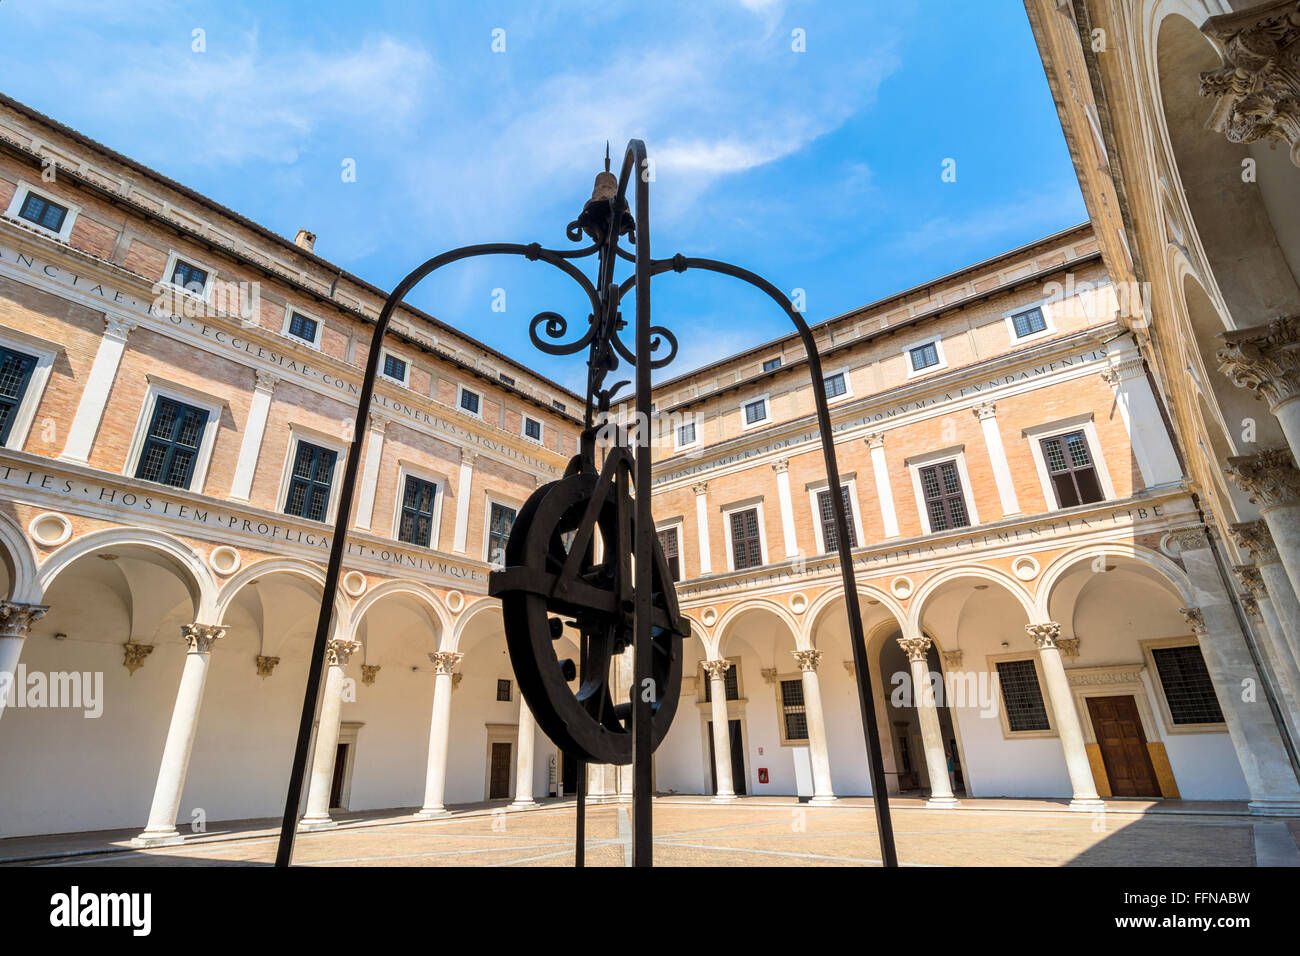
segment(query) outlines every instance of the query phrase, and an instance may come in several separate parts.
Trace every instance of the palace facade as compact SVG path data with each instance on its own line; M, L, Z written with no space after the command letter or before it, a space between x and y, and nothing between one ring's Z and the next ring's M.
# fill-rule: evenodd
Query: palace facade
M276 816L282 808L341 475L368 342L385 293L315 255L307 231L288 241L14 101L0 98L0 587L0 668L10 687L0 718L0 836L138 826L141 844L174 842L210 821ZM1300 811L1293 756L1295 639L1273 604L1239 591L1198 485L1124 290L1093 227L1082 225L817 325L836 432L889 789L943 806L981 795L1055 797L1087 809L1116 796L1247 801L1263 812ZM367 432L302 825L325 828L350 811L406 807L426 816L485 799L523 808L578 788L574 762L543 738L519 697L487 578L519 507L538 485L558 478L576 448L583 399L433 317L405 307L393 323ZM793 336L718 362L658 386L654 513L692 628L681 707L654 766L660 793L803 796L820 803L871 792L806 362ZM626 772L592 767L585 786L596 800L627 795Z

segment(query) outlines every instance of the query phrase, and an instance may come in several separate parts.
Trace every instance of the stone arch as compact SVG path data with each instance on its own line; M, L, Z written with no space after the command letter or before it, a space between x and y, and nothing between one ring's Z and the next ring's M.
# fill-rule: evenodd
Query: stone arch
M263 579L275 574L288 574L305 579L323 590L326 573L319 567L304 560L292 558L266 558L258 561L244 568L235 575L221 588L213 605L217 623L224 623L229 608L242 589L252 582ZM336 594L334 600L333 633L342 635L351 633L353 621L351 612L341 595Z
M844 590L840 587L832 587L825 591L812 601L802 616L807 625L801 637L804 642L800 647L815 647L815 635L824 615L828 613L838 602L844 600ZM907 616L901 603L886 591L873 585L858 584L857 591L860 599L867 601L878 601L883 608L900 626ZM864 621L864 631L879 628L879 624L867 627ZM870 635L864 633L865 643L870 644Z
M1178 595L1185 605L1195 605L1195 594L1184 572L1169 558L1148 548L1124 542L1081 545L1058 556L1040 573L1034 597L1034 620L1041 621L1051 620L1049 609L1054 590L1065 575L1080 564L1100 558L1118 558L1131 560L1149 567L1158 573Z
M366 613L382 600L396 596L407 596L430 614L438 629L438 638L433 649L437 649L443 640L443 636L454 627L442 602L432 590L416 582L393 580L380 585L367 591L356 603L350 612L354 632L358 631L365 618Z
M472 623L485 616L495 616L499 621L502 617L502 607L498 600L485 598L474 602L465 609L456 620L454 627L446 632L443 639L443 646L439 650L450 651L456 651L460 649L461 641Z
M0 562L7 577L4 588L0 592L0 597L22 603L39 603L43 592L39 582L38 559L21 527L7 515L0 514Z
M945 584L964 578L979 578L999 585L1020 603L1027 616L1032 622L1034 610L1032 597L1019 581L1009 574L998 569L980 565L964 565L947 569L931 576L924 581L911 598L905 623L909 632L918 632L921 628L927 601Z
M747 613L762 611L775 615L787 628L797 648L805 645L799 644L801 629L797 621L789 610L776 601L768 598L755 598L741 601L727 609L719 618L714 628L715 644L712 649L719 657L723 655L729 630L737 619Z

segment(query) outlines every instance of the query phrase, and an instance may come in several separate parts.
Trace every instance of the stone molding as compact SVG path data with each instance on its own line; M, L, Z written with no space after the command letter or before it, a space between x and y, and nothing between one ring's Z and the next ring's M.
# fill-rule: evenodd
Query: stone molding
M1116 684L1140 683L1143 664L1109 666L1108 667L1073 669L1067 671L1067 679L1071 687L1081 687Z
M146 659L154 650L154 645L128 641L123 644L124 652L124 659L123 663L131 676L143 665Z
M956 669L961 667L963 663L963 652L960 648L955 650L941 651L941 657L945 666L949 668Z
M1199 608L1193 607L1180 608L1180 612L1183 616L1195 635L1199 638L1205 636L1208 632L1208 628L1205 621L1203 611Z
M280 658L277 656L258 655L256 659L256 666L258 676L264 679L271 676L276 665L280 662Z
M770 685L776 682L778 675L778 670L774 667L772 668L761 668L760 673L763 678L765 683Z
M362 683L368 686L375 683L381 665L375 665L361 664L362 678Z
M1170 534L1168 540L1170 545L1175 548L1180 555L1185 552L1208 548L1210 544L1203 528L1194 528L1176 531Z

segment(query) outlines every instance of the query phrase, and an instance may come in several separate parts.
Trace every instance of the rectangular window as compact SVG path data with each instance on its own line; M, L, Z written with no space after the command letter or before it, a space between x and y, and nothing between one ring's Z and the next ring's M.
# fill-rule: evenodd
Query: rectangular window
M1225 720L1199 647L1194 645L1151 649L1173 723L1177 725L1211 723L1221 723Z
M763 565L762 551L757 508L734 511L729 515L734 569L739 570Z
M562 402L558 400L552 400L553 407L560 411L566 411L566 405Z
M1017 337L1023 337L1046 329L1046 321L1040 308L1035 307L1013 315L1012 322Z
M432 538L433 520L437 489L434 483L408 475L406 479L401 508L401 515L398 538L402 541L424 547L430 547Z
M1034 660L996 661L1000 686L1006 712L1008 728L1011 732L1026 731L1044 731L1051 730L1039 684Z
M499 380L504 384L508 386L513 386L516 384L514 378L503 373L498 373Z
M744 405L745 420L747 424L754 424L767 418L766 399L760 399Z
M1095 465L1090 455L1086 439L1082 430L1067 434L1041 439L1041 445L1044 457L1057 498L1059 506L1063 508L1100 501L1104 498Z
M8 440L12 426L31 380L32 373L37 363L37 357L0 347L0 446Z
M929 343L912 349L909 352L913 371L918 371L939 364L938 352L936 343Z
M542 439L542 426L540 422L534 419L524 417L524 436L539 443Z
M405 383L406 378L407 362L391 354L385 354L383 365L383 372L386 377Z
M685 446L694 443L696 439L696 424L693 422L682 425L678 427L678 442L679 446Z
M783 361L781 357L776 357L764 361L762 368L764 372L768 372L773 371L781 367Z
M508 679L498 679L497 686L496 701L511 701L512 681Z
M461 409L475 415L479 414L480 404L480 396L475 392L462 388L459 402Z
M678 528L672 527L658 532L660 546L666 560L672 581L677 581L681 580L680 562L678 536Z
M738 683L738 674L736 664L730 662L724 679L725 691L725 700L739 700ZM712 681L705 671L703 679L705 690L705 702L712 702Z
M968 526L970 522L955 460L920 468L920 477L931 531L940 531Z
M208 272L178 258L175 263L170 280L173 284L179 286L196 295L202 295L206 287L208 276Z
M61 231L69 209L29 191L18 213L20 217L51 231L57 232Z
M487 553L486 560L490 563L504 565L505 561L505 552L513 522L516 516L516 510L492 501L490 508Z
M209 415L207 411L158 395L135 474L136 478L182 488L188 488Z
M335 451L300 440L297 445L284 511L288 515L315 521L325 521L327 513L332 483L332 478L337 456Z
M780 681L784 734L786 741L800 741L809 739L802 679L789 679Z
M288 331L292 335L310 343L315 344L319 325L317 321L294 311L291 316Z
M824 381L826 398L833 398L845 394L847 391L846 374L842 372L825 378Z
M826 553L834 553L838 548L838 542L832 509L832 501L829 489L818 492L817 498L818 508ZM843 487L842 496L848 528L849 544L852 549L858 546L851 499L848 487Z

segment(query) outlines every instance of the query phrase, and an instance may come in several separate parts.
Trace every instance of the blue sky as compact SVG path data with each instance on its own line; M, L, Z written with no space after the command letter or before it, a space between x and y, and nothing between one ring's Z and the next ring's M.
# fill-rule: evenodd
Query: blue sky
M290 238L300 226L318 234L316 252L385 289L436 252L475 241L522 241L564 247L563 226L580 211L609 138L617 156L632 135L645 139L655 164L651 238L655 256L683 253L726 259L756 270L785 290L805 289L808 319L816 322L1084 220L1086 214L1023 8L1017 0L827 3L768 0L547 3L368 2L5 0L0 5L0 89ZM583 382L581 360L539 356L527 341L527 322L537 311L554 310L581 324L587 309L569 280L519 260L482 260L450 269L416 290L413 303L572 388ZM668 275L655 281L654 314L684 341L670 376L785 333L788 320L757 294L723 277ZM956 160L956 182L942 181L944 159ZM493 312L493 290L505 289L505 312ZM356 182L343 182L343 162L355 160ZM493 30L504 30L504 52L493 52ZM806 38L803 53L792 49L796 29ZM194 51L194 30L203 30L204 52Z

